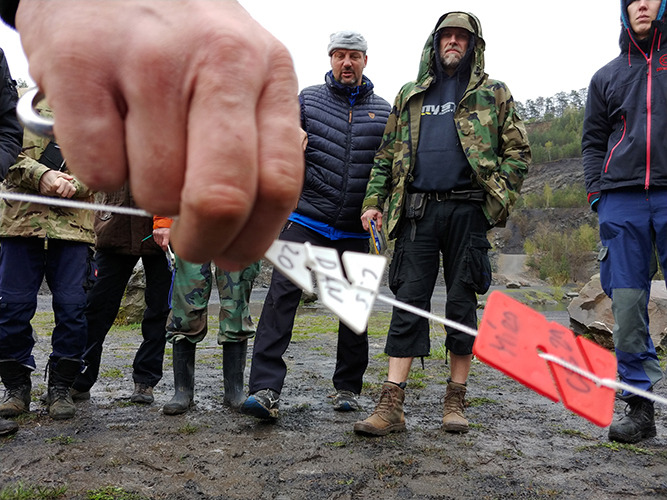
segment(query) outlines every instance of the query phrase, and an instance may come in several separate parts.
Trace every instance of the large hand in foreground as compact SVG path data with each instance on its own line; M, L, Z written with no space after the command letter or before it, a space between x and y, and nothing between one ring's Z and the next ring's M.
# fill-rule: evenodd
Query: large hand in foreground
M180 215L172 228L171 239L175 251L187 261L202 262L213 259L225 269L235 269L262 256L299 198L303 174L303 165L296 78L289 53L283 45L256 23L237 2L229 0L98 0L94 2L21 0L16 20L33 79L43 91L56 117L54 131L71 171L93 190L116 190L128 178L137 204L152 213Z

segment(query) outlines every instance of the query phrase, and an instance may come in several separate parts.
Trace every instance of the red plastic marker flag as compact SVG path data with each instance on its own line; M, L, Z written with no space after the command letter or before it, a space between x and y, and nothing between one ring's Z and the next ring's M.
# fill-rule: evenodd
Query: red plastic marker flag
M590 373L601 379L616 380L616 360L612 353L598 345L582 337L576 337L573 332L559 324L547 321L542 314L498 291L494 291L489 296L474 346L473 353L482 361L499 370L542 395L554 401L562 400L565 407L599 426L608 426L612 421L615 393L613 389L596 385L593 381L564 367L541 358L539 353L547 353Z

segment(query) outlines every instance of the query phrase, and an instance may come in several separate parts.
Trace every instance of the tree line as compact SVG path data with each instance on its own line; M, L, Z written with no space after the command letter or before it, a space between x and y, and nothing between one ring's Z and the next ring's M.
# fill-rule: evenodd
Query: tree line
M587 92L586 88L566 92L560 92L551 97L540 97L516 103L518 113L525 121L531 146L533 163L543 163L566 158L576 158L581 157L581 140Z

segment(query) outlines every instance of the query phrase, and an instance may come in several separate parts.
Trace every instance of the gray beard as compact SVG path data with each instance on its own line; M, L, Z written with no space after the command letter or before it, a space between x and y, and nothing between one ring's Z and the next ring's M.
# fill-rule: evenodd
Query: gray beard
M440 57L442 65L445 70L454 71L458 66L462 58L456 54L448 54Z

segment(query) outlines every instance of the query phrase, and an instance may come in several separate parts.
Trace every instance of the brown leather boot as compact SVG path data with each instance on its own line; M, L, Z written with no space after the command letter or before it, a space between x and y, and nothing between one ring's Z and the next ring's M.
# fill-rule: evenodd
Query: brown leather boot
M3 399L0 403L0 417L16 417L25 412L29 412L31 399L31 369L14 360L0 360L0 377L5 387L5 394Z
M443 429L448 432L464 433L469 431L469 424L467 420L464 416L465 396L467 390L466 385L449 381L447 387L444 403Z
M354 423L354 431L357 433L378 436L383 436L393 432L400 432L405 430L405 421L403 409L403 405L405 394L404 390L397 384L389 382L385 382L382 387L380 399L373 413L365 420Z

